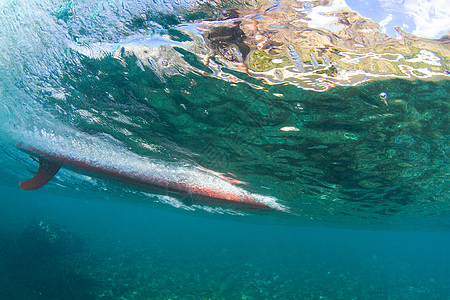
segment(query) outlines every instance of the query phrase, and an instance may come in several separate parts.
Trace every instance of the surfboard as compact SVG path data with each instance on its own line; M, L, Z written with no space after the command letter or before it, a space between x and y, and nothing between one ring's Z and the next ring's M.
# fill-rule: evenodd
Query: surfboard
M65 153L52 153L29 146L18 144L17 146L20 150L38 158L39 166L37 173L30 179L20 183L20 188L29 191L39 189L48 183L58 172L62 167L70 169L80 173L87 173L94 176L107 177L118 180L124 183L136 184L159 194L177 196L190 204L201 204L250 208L269 210L280 210L269 205L255 198L252 194L240 189L234 192L227 190L222 190L214 186L206 184L202 185L185 182L178 182L156 175L154 176L142 173L137 170L126 170L113 166L106 166L71 156Z

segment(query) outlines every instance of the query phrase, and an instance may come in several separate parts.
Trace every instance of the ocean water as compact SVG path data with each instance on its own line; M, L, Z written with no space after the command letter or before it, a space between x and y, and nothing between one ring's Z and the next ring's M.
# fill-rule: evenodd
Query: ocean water
M304 226L266 224L265 218L250 222L213 217L195 216L183 213L124 204L113 204L93 199L87 194L83 197L57 196L44 192L29 196L9 188L2 188L8 196L2 197L1 226L2 247L1 251L0 282L2 299L391 299L447 299L450 292L449 279L449 230L424 229L380 230L347 228L314 223ZM82 239L82 246L73 251L69 249L56 255L47 244L24 253L14 244L30 221L43 219L59 224Z
M371 20L361 18L343 0L314 3L247 1L214 2L190 1L6 1L0 2L0 172L0 299L450 299L450 214L449 153L450 125L449 36L432 36L430 29L419 22L409 31L396 30L402 37L395 40L384 33L387 20L370 32ZM48 184L32 192L19 189L19 182L32 178L44 158L65 162L62 168ZM325 14L333 9L348 11L334 14L331 22ZM282 21L298 13L298 22L287 24ZM440 21L437 32L449 31ZM368 28L354 31L351 23Z

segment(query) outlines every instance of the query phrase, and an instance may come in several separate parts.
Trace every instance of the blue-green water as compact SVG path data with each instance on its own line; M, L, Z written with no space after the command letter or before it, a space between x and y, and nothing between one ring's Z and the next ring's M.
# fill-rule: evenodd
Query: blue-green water
M264 218L257 223L251 223L200 217L144 207L95 201L87 197L52 196L44 192L29 197L8 187L8 196L2 198L1 227L0 295L2 299L253 299L447 299L450 292L450 247L448 230L357 230L317 224L310 226L286 226L264 225ZM83 247L75 251L41 259L34 251L32 256L22 254L13 243L31 220L40 219L44 216L82 237ZM49 251L45 248L38 251Z
M106 1L97 2L49 1L5 1L0 3L0 157L2 163L0 191L0 299L448 299L450 294L450 199L449 194L450 81L385 79L352 86L334 87L325 92L308 91L289 83L273 84L230 68L213 57L221 72L209 69L195 51L207 46L200 40L192 41L180 28L192 29L201 20L221 19L234 14L232 7L249 7L249 3L212 4L186 2ZM18 183L33 176L39 165L16 147L17 142L105 166L165 177L252 196L270 206L273 210L246 210L239 207L224 208L209 204L188 204L181 199L93 174L82 174L63 168L52 181L40 190L29 192L19 190ZM153 60L141 57L142 53L155 55ZM244 182L230 185L226 178ZM171 53L161 61L160 54Z

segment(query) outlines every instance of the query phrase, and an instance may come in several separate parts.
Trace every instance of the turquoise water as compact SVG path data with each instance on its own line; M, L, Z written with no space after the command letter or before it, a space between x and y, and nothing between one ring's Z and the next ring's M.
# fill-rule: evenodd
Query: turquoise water
M1 177L0 244L0 299L446 299L450 293L450 250L449 143L450 80L383 79L316 92L288 83L273 84L232 69L215 58L208 67L192 49L207 47L182 31L198 21L233 16L232 7L247 7L249 3L231 2L228 7L186 2L98 2L5 1L0 4L0 142ZM167 178L233 193L249 195L269 206L272 210L248 210L240 206L223 207L210 203L188 203L185 198L116 180L97 174L63 169L42 189L30 192L19 190L18 183L33 176L39 164L16 147L18 143L108 168ZM143 59L140 51L171 53L164 61ZM220 73L211 65L220 65Z
M314 224L307 226L288 226L266 225L264 218L252 223L214 217L206 218L145 207L96 201L87 195L83 197L56 196L43 192L30 197L10 188L2 188L9 195L2 198L0 269L1 299L427 299L447 299L450 292L448 230L364 230ZM41 220L46 217L78 235L84 241L80 249L42 257L50 250L48 245L36 251L21 253L14 242L31 220Z

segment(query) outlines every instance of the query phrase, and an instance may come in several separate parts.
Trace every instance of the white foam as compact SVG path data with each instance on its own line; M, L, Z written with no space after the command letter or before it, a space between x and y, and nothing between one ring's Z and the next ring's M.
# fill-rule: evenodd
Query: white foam
M345 0L333 0L330 5L324 6L321 5L313 7L311 13L308 15L311 20L307 21L309 27L314 28L319 28L328 29L332 31L337 31L343 28L343 25L336 25L338 18L332 15L326 15L326 14L339 11L343 9L350 9Z
M406 59L405 61L412 62L422 62L431 65L437 66L441 66L441 62L440 64L441 59L434 53L428 50L422 49L416 56L416 57L410 59Z

